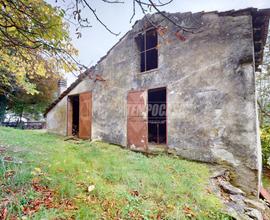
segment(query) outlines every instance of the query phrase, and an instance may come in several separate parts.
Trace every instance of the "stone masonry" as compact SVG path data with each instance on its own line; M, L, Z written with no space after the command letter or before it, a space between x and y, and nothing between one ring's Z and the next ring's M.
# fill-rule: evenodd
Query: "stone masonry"
M67 94L77 94L81 92L92 91L93 112L92 133L92 139L100 139L110 143L127 146L127 91L163 87L167 87L167 146L170 151L186 159L219 164L231 170L234 185L240 188L251 196L258 196L258 190L260 185L261 157L260 140L258 136L258 126L255 87L255 65L252 16L247 14L237 16L223 15L216 12L191 14L187 13L175 13L169 15L184 25L195 26L195 32L181 32L182 38L178 38L176 34L177 28L158 14L151 15L151 20L166 27L166 31L158 39L158 68L144 73L140 73L139 54L134 38L150 23L146 17L136 22L132 29L124 36L92 70L92 73L97 74L106 81L96 81L86 77ZM49 132L66 135L67 119L67 96L64 96L47 114L47 128ZM199 24L189 20L190 16L195 19Z

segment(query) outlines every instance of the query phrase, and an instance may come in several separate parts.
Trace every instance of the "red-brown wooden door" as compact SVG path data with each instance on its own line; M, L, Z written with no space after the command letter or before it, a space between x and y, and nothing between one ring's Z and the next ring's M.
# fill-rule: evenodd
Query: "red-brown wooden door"
M127 142L129 147L135 149L140 150L144 150L144 152L147 148L148 138L148 134L147 113L148 115L147 106L147 91L131 91L128 93L127 102L127 109L128 107L127 114Z
M86 139L91 139L91 135L92 119L92 93L88 92L86 93L81 93L79 96L79 138Z

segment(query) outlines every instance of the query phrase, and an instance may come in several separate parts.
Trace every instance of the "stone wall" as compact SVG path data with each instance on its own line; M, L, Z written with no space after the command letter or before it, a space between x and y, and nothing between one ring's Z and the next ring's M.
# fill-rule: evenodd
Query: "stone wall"
M166 33L159 39L159 48L158 69L143 73L139 72L139 53L134 38L143 28L147 20L145 18L135 24L132 30L128 32L118 44L95 66L95 73L103 77L106 81L102 82L98 81L94 83L88 79L80 83L71 93L88 90L92 90L93 104L93 114L92 137L123 146L127 146L127 97L128 91L161 87L167 86L168 124L168 148L184 158L206 162L217 163L229 167L235 175L234 183L251 195L257 195L261 165L260 160L261 156L257 129L258 125L257 121L255 89L253 39L252 20L251 16L221 16L215 13L193 15L203 24L195 33L184 33L185 41L180 40L175 36L176 28L165 20L162 24L167 27ZM66 121L66 110L62 107L66 105L66 97L47 114L48 130L65 135ZM183 19L184 14L177 13L170 15L179 20ZM162 22L163 18L156 14L151 19L157 22Z
M47 131L51 133L54 133L62 135L66 135L67 133L67 96L66 96L59 102L47 113L46 117ZM91 87L93 83L90 79L86 78L72 90L70 92L68 95L74 95L85 92L91 91Z

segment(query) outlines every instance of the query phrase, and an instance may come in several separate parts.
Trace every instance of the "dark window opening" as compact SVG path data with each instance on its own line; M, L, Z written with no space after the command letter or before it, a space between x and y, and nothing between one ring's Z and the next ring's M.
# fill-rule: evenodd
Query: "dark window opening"
M161 88L157 89L154 89L148 90L148 142L151 143L162 144L166 144L167 137L166 116L166 88Z
M158 40L157 33L156 29L153 29L146 31L138 35L135 40L136 40L137 46L139 50L140 54L140 71L143 72L153 69L157 68L158 66L158 52L157 48Z
M75 96L71 96L70 99L72 106L72 135L77 136L79 131L79 96L77 95Z

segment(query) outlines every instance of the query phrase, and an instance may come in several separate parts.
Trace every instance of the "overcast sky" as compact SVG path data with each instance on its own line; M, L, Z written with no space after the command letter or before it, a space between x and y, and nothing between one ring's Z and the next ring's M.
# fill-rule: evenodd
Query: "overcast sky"
M105 55L110 48L131 28L135 21L143 17L138 8L136 15L130 24L129 20L132 14L132 0L125 0L125 4L107 4L99 0L88 0L92 7L96 9L97 13L105 24L115 32L121 32L120 36L115 36L106 31L103 26L98 23L89 11L89 16L92 27L83 30L81 38L77 39L75 33L75 29L71 24L70 30L74 45L79 51L79 55L78 59L85 65L89 67L95 64L101 57ZM213 10L224 11L234 9L241 9L249 7L264 8L270 8L270 0L193 0L174 0L171 4L162 8L163 11L174 12L186 12L215 11ZM69 85L75 78L69 75L68 80ZM56 4L54 0L47 0L54 5Z

